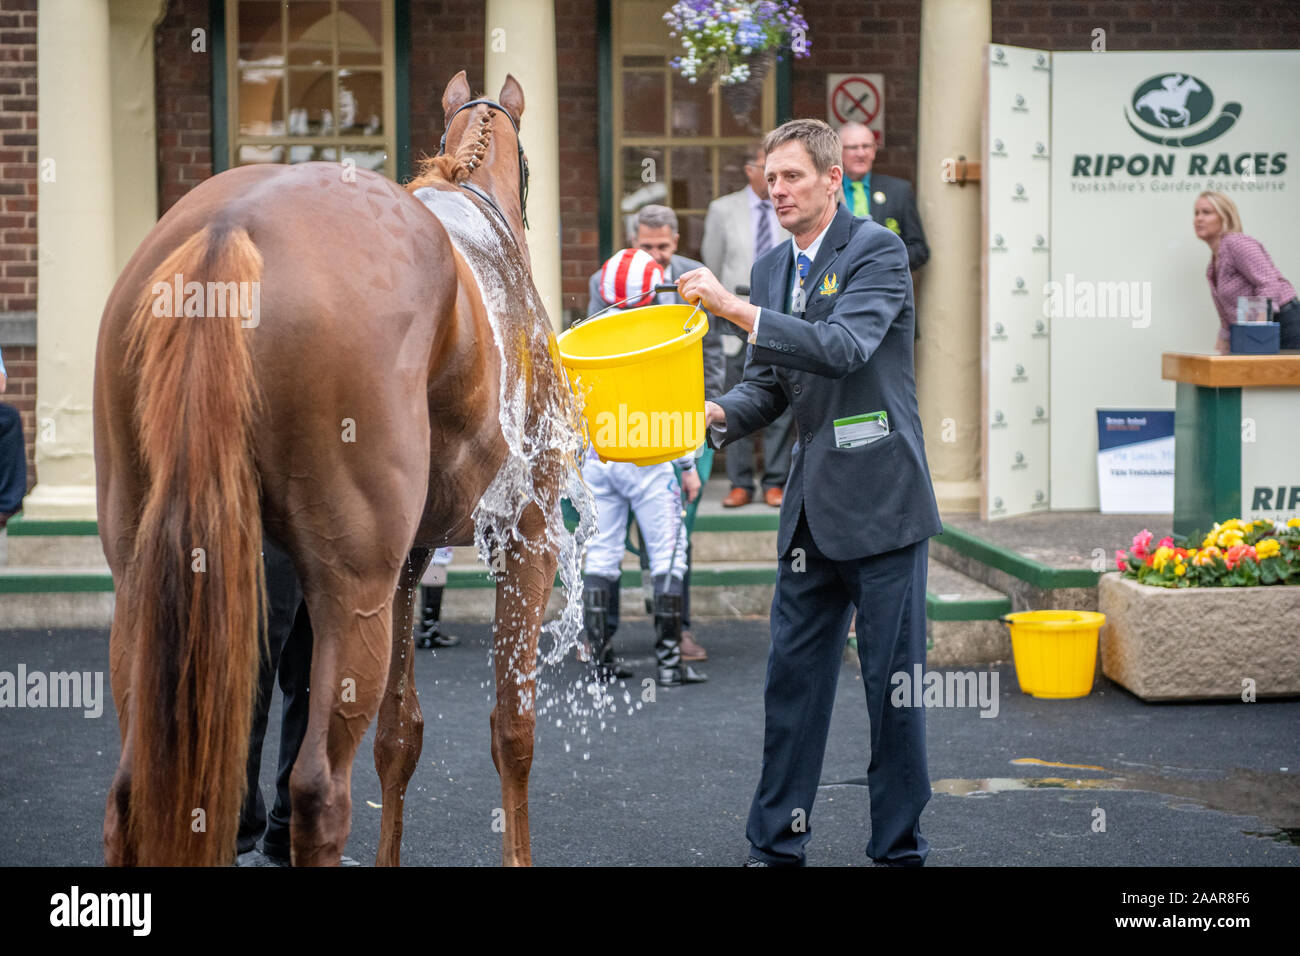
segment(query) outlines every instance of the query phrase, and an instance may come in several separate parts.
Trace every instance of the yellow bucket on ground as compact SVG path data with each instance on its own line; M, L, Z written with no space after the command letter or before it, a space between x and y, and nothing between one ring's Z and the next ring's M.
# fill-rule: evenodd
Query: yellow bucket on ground
M708 329L707 313L687 305L659 305L616 312L586 320L557 336L561 360L577 392L584 397L584 416L596 452L602 461L622 461L645 465L670 461L704 444L704 389L702 339Z
M1017 676L1022 692L1041 698L1075 698L1087 696L1093 685L1100 627L1105 623L1105 615L1098 612L1062 610L1034 610L1003 615L1000 620L1009 625Z

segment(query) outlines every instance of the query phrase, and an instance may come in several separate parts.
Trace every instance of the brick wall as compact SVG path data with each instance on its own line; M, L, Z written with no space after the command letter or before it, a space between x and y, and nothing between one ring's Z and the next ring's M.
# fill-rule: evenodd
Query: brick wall
M0 314L35 312L37 289L37 243L36 239L37 201L37 0L0 0ZM34 484L35 368L35 346L8 346L3 349L8 376L7 390L0 399L21 411L27 450L28 489Z
M169 0L164 18L155 32L155 87L159 168L159 215L164 214L191 189L212 175L211 44L207 53L192 53L192 31L197 28L210 29L209 0Z
M1300 5L1293 0L1267 0L1258 3L1233 0L1151 0L1142 3L1131 0L1089 0L1085 2L1052 2L1048 0L992 0L992 40L998 43L1052 50L1091 50L1093 29L1104 29L1106 50L1293 49L1300 46Z
M919 67L921 0L816 0L802 3L809 26L810 57L794 60L792 71L793 112L796 117L826 118L826 73L869 72L885 75L885 147L880 150L872 168L914 182L917 158L917 103L919 92Z
M557 65L559 102L559 144L562 241L562 301L571 318L585 317L588 297L587 279L600 265L598 240L599 214L598 39L596 25L597 0L556 0Z

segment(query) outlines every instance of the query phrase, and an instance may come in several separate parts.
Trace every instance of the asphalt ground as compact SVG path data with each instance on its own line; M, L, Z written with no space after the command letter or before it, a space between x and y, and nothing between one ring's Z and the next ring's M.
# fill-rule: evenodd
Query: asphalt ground
M1020 693L1010 664L992 669L998 676L998 715L984 719L977 708L928 710L929 767L935 793L921 819L933 866L1296 866L1300 857L1300 700L1148 705L1100 676L1090 697L1071 701L1036 700ZM655 702L641 702L641 676L651 674L652 630L646 623L628 622L615 642L637 672L604 721L576 718L568 698L581 669L573 660L545 672L531 785L532 848L536 865L733 866L745 858L744 825L760 766L767 622L746 620L699 624L695 636L709 649L708 684L657 690ZM0 866L101 866L105 791L117 764L119 741L108 683L107 631L0 631L0 671L102 671L106 703L98 719L67 709L0 709ZM424 751L407 795L404 865L497 865L501 839L491 826L501 796L489 751L488 715L493 702L488 625L458 624L459 648L417 652L416 679L426 717ZM818 799L810 818L809 866L862 866L869 832L867 715L858 668L847 662L842 671ZM377 847L380 791L372 757L373 726L355 762L350 855L369 865ZM277 691L265 753L262 789L271 798L279 727Z

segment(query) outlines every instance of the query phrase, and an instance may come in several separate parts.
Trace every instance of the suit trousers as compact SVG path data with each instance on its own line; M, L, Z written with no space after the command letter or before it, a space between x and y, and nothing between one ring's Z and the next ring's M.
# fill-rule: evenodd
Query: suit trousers
M764 464L760 492L773 487L783 488L789 475L793 434L793 411L787 408L779 417L762 430L764 449ZM750 434L727 445L726 472L732 487L754 491L754 438ZM747 350L741 337L742 347L736 355L726 357L726 375L724 391L731 389L742 379Z
M751 806L746 833L753 856L774 865L802 865L819 783L849 623L856 604L858 650L870 721L870 761L868 769L871 827L866 853L872 860L900 865L922 865L930 849L918 826L921 813L931 795L926 756L924 708L892 707L890 676L899 671L911 674L914 664L924 666L926 650L925 609L928 540L870 557L847 561L831 561L817 548L802 510L790 549L780 560L771 615L771 647L766 678L764 754L760 779Z
M290 556L272 540L264 536L263 545L268 597L268 655L261 658L258 695L254 710L247 767L248 788L241 811L236 850L241 854L255 848L258 837L262 837L265 853L285 859L290 856L290 775L307 727L309 715L309 692L313 637L307 609ZM259 782L263 747L277 672L283 700L275 802L268 815Z
M25 443L20 413L14 406L0 403L0 516L18 512L26 492L27 478Z

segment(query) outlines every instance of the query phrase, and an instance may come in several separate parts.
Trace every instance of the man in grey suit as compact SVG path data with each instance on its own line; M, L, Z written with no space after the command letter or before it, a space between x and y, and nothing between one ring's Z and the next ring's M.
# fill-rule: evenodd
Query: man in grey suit
M790 237L781 226L770 201L764 174L765 155L760 143L753 143L746 153L744 170L749 183L746 188L720 197L709 204L705 220L701 254L705 265L718 277L725 288L734 292L737 286L748 284L750 271L756 258ZM791 416L788 411L763 430L764 464L760 489L767 504L779 508L790 465ZM754 492L754 440L748 436L732 444L727 453L726 468L731 487L723 502L724 507L740 507L751 502ZM742 379L746 354L743 330L729 322L718 320L724 332L723 347L726 354L726 390L735 386Z
M672 282L685 273L703 267L701 262L675 254L679 240L678 221L673 209L660 205L646 205L637 212L635 236L629 237L629 245L647 252L664 271L664 282ZM729 324L710 315L708 331L702 342L706 401L716 398L724 390L725 364L722 327ZM690 662L707 660L707 653L695 640L691 631L690 596L690 569L693 552L689 540L695 515L703 493L687 505L685 522L688 536L686 573L683 582L683 630L681 644L682 661ZM588 317L610 306L600 294L600 270L590 276ZM707 483L711 473L714 451L707 447L695 463L701 484ZM677 293L667 292L657 295L656 304L690 304ZM616 609L612 618L616 626L618 614Z
M724 288L706 268L679 278L678 291L749 331L750 355L742 383L705 407L711 442L719 448L793 408L797 438L779 526L777 584L771 612L771 648L766 682L764 760L747 825L751 865L801 865L820 776L840 664L852 612L857 608L858 651L870 718L870 858L886 865L921 866L930 850L918 822L931 793L926 760L924 709L891 705L891 676L925 666L927 539L942 530L923 445L913 372L913 299L903 240L882 225L854 217L839 201L842 175L839 141L834 131L820 120L793 120L767 135L766 176L777 214L793 236L754 264L749 304Z

